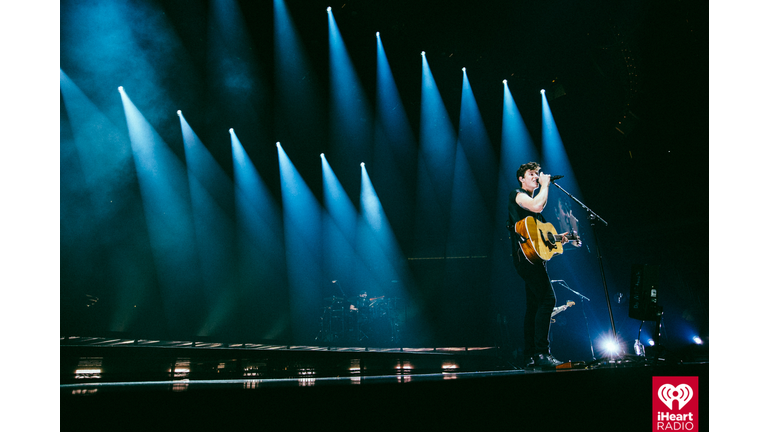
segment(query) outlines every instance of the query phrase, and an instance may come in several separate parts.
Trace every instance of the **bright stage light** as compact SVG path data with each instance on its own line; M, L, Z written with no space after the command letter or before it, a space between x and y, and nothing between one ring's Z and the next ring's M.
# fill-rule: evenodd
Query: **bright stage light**
M330 6L328 7L327 8L327 12L331 12L332 8Z
M123 86L119 86L118 89L119 92L123 92L124 90Z
M703 344L703 342L701 338L697 336L695 336L694 335L693 340L696 344L701 345Z
M234 129L232 128L230 128L229 131L229 133L234 133Z
M423 56L425 56L425 51L422 51L421 54Z
M605 337L601 342L601 348L603 352L610 355L614 355L619 353L621 349L620 345L616 340L611 337Z
M376 32L376 36L379 37L380 36L380 32Z
M462 67L462 71L466 72L466 67Z
M655 345L655 341L652 339L648 339L648 344L649 346L653 346Z
M362 167L366 166L365 165L365 163L363 162L359 165Z
M507 84L507 80L505 78L503 81L503 84Z
M181 116L182 115L182 111L181 110L177 110L177 115Z
M321 158L325 158L325 157L324 153L321 153L320 156Z
M542 94L546 93L545 92L545 90L543 89L539 92Z
M281 146L280 142L277 142L276 145L277 147L281 147Z

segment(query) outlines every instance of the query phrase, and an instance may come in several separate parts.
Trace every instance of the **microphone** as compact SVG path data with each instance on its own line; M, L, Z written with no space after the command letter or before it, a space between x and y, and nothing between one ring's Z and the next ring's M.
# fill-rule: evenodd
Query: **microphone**
M560 179L564 177L563 175L552 175L550 179L552 181Z

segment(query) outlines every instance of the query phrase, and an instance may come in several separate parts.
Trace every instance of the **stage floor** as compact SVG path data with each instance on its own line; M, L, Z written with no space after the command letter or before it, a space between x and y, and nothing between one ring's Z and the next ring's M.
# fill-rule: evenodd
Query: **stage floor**
M93 425L96 420L108 430L164 429L221 430L229 427L306 429L318 427L340 429L422 428L452 430L460 426L487 429L516 430L521 427L602 431L651 430L652 376L699 376L700 430L707 430L709 366L707 362L687 363L652 362L630 357L571 363L571 369L536 371L516 367L493 347L389 348L297 346L250 344L231 344L91 338L62 338L60 346L60 390L61 426L65 429Z

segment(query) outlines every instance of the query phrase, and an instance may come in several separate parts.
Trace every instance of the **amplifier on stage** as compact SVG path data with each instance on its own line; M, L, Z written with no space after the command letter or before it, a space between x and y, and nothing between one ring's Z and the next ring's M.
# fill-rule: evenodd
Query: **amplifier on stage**
M636 264L632 266L631 275L629 312L630 318L646 321L655 321L657 318L657 290L659 274L659 265L642 265Z

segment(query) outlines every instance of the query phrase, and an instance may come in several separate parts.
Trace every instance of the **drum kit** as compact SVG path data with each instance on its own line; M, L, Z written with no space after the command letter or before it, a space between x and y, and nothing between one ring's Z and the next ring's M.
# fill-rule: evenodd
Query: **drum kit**
M315 340L331 344L346 345L357 345L362 344L366 346L377 345L386 346L399 342L403 318L399 299L382 296L370 298L364 292L357 296L348 298L334 296L325 298L325 302L320 319L320 330Z

